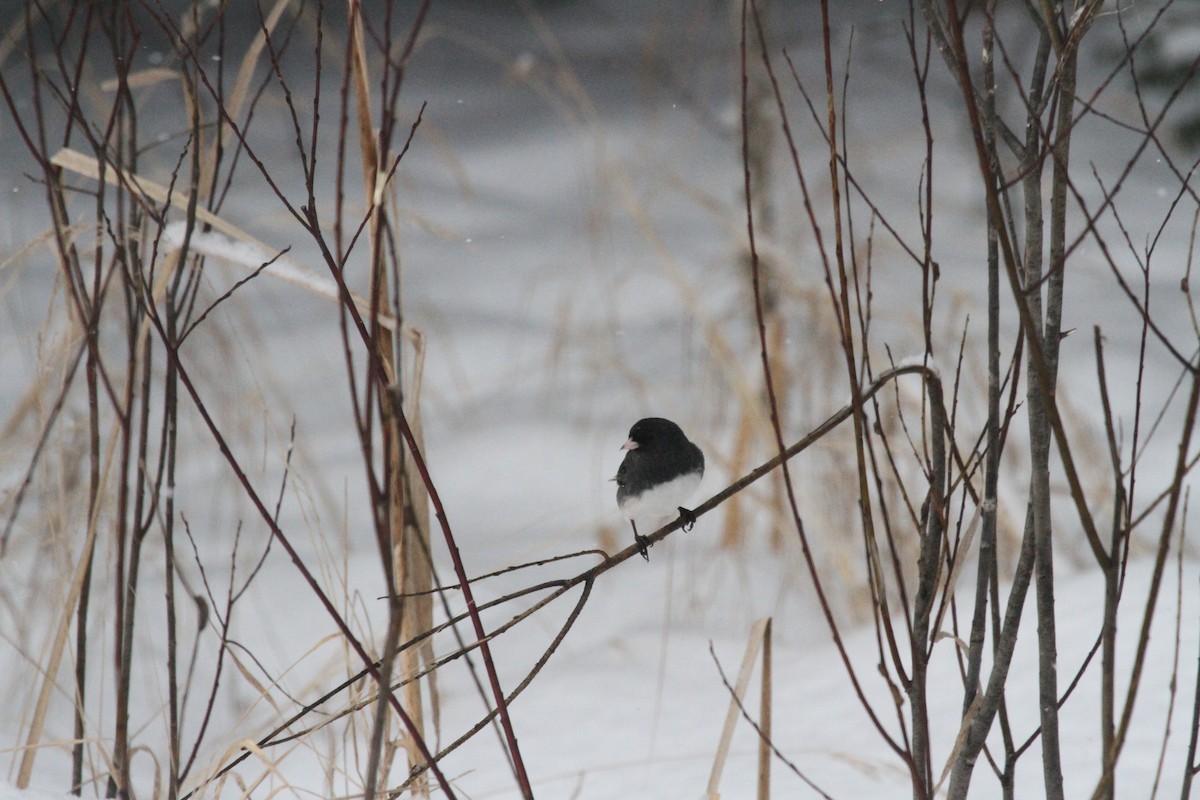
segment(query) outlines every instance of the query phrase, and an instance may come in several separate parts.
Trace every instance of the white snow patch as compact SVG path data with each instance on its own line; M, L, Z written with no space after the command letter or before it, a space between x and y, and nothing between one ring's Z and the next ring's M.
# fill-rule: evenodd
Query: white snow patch
M324 277L284 256L282 251L271 252L266 247L251 241L236 241L216 231L194 231L189 242L190 251L227 262L254 271L271 261L262 273L329 300L337 301L339 297L338 285L331 279ZM168 249L179 249L183 245L186 232L186 222L173 222L164 227L162 241ZM394 328L394 322L390 317L381 316L380 324L387 328ZM355 297L356 305L364 312L368 307L362 299Z
M44 791L33 789L20 789L10 784L0 781L0 800L77 800L76 797L65 792L60 793Z

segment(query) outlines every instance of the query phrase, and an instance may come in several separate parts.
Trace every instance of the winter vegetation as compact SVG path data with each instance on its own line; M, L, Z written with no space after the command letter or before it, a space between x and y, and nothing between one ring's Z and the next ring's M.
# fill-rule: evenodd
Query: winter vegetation
M0 45L0 331L0 613L4 798L441 797L1191 798L1200 768L1200 563L1188 516L1200 402L1200 325L1190 283L1200 213L1195 148L1200 29L1185 2L922 0L610 2L34 0L6 6ZM647 415L675 418L706 454L694 531L663 525L644 564L610 483L630 424Z

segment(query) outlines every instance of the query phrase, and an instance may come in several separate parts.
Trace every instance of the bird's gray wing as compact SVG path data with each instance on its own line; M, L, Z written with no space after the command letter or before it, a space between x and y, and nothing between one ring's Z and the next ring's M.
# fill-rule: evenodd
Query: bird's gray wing
M627 458L622 461L615 476L612 480L616 482L619 488L623 488L626 484L629 472L628 460Z

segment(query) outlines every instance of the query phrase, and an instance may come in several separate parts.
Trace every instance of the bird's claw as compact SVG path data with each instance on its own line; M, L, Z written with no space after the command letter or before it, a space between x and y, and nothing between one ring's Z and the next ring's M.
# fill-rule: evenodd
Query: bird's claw
M683 507L678 507L680 514L680 518L683 522L681 529L686 532L691 530L694 526L696 522L696 517L693 511L690 510Z
M649 557L648 552L648 548L651 544L648 538L644 536L635 533L635 540L638 546L641 555L648 563Z

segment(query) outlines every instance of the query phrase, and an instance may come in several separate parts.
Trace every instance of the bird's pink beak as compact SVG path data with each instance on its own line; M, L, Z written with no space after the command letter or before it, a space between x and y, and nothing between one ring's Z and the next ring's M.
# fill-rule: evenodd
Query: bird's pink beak
M639 446L637 442L630 438L626 442L620 449L626 451L635 449Z

